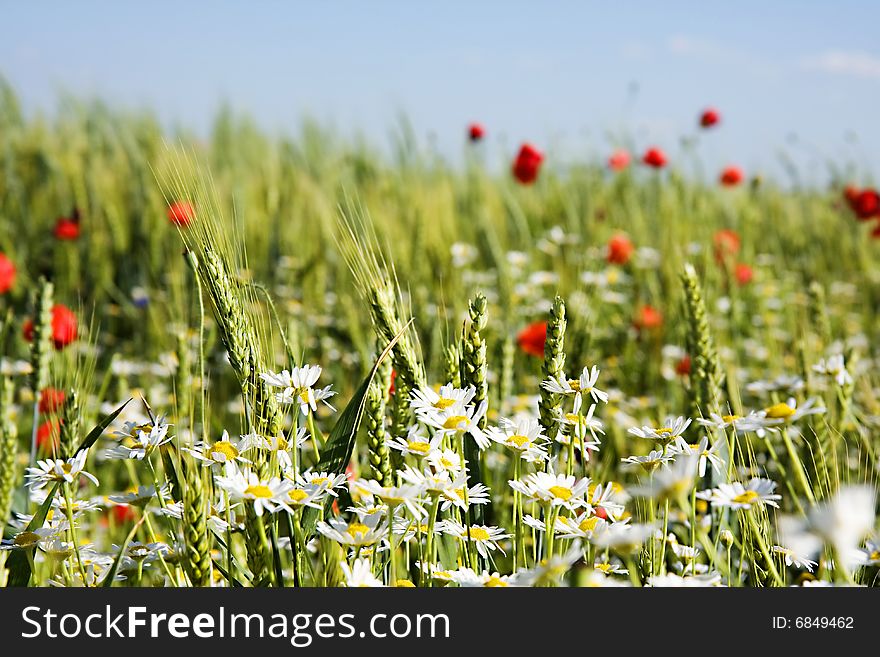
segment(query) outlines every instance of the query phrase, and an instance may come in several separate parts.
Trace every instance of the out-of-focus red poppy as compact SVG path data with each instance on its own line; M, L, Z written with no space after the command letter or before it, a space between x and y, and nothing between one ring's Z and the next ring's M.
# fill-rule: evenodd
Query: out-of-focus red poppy
M593 515L607 521L607 513L604 508L600 506L593 507Z
M169 207L167 212L169 221L175 225L181 227L186 227L191 223L194 217L194 209L192 204L187 201L174 201Z
M878 222L873 230L872 229L871 236L875 239L880 239L880 221L878 221Z
M715 108L707 108L700 114L700 126L703 128L709 128L717 125L720 121L720 114Z
M685 354L676 364L675 367L675 371L678 376L682 377L690 375L691 371L692 363L690 355Z
M395 383L397 376L397 371L394 369L392 369L390 379L390 383L388 393L389 396L394 395L396 390Z
M15 282L17 274L17 270L13 262L4 254L0 252L0 294L3 294L9 291L13 286Z
M56 239L60 241L72 241L77 239L80 234L80 225L79 221L69 218L62 217L58 219L53 230L53 233Z
M636 313L633 323L636 328L640 330L648 331L657 329L661 327L663 323L663 315L659 310L650 305L646 304L639 307Z
M642 160L645 165L658 169L663 168L667 163L667 158L664 152L660 149L656 147L650 147L644 154Z
M44 389L41 394L38 409L40 414L54 413L60 409L64 403L66 396L64 391L50 387Z
M483 139L485 135L485 129L483 125L479 123L475 122L469 125L468 131L469 139L473 142L477 142Z
M721 229L714 234L713 239L713 243L715 259L720 264L724 263L728 257L735 256L739 251L741 247L741 241L737 232L731 229Z
M36 444L39 451L44 454L49 454L57 451L59 443L61 419L52 419L46 421L39 425L36 435Z
M55 304L52 309L52 321L51 319L53 341L56 349L62 349L68 345L76 339L78 330L78 324L76 316L70 309L61 304ZM34 327L32 319L26 319L23 325L23 335L26 341L31 342L33 339Z
M608 158L608 167L613 171L621 171L627 168L631 161L630 153L624 149L618 149Z
M754 275L752 267L747 264L740 263L735 266L734 274L737 282L740 286L745 286L752 282Z
M607 246L606 259L608 263L623 265L629 262L635 248L632 242L625 233L618 233L610 239Z
M869 188L860 190L849 186L845 191L845 195L851 209L859 220L865 221L875 217L880 217L880 195L875 189Z
M719 177L719 182L724 186L729 186L727 187L735 186L741 183L744 177L743 171L738 166L729 166L724 168Z
M110 508L113 519L116 524L124 524L135 521L138 516L135 506L124 504L118 504Z
M542 321L530 324L520 331L517 337L517 342L521 350L527 354L537 357L543 357L547 331L547 323Z
M532 184L537 178L539 170L544 158L543 154L532 145L528 143L524 143L521 147L512 167L512 175L522 184Z

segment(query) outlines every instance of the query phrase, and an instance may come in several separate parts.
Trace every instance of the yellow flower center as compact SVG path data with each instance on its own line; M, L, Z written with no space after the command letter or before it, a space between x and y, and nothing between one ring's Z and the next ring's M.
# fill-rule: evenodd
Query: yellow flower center
M211 447L210 453L213 460L219 460L214 454L222 454L226 462L227 461L234 461L239 455L239 451L230 441L219 441Z
M599 518L594 516L585 519L580 522L578 528L581 532L593 531L598 524Z
M455 404L455 400L453 399L441 397L433 404L434 407L443 410L450 407Z
M255 498L260 498L267 499L273 496L271 489L267 486L263 484L257 484L255 485L251 485L246 488L244 492L245 495L249 495Z
M294 489L289 492L290 499L297 503L300 502L308 497L308 493L301 489Z
M143 424L141 425L137 425L132 428L129 434L132 438L137 438L139 433L143 432L148 434L151 433L152 429L153 428L151 424Z
M607 575L611 573L614 568L613 564L607 563L598 563L594 565L595 569L600 571Z
M794 408L783 402L781 402L771 406L765 410L766 417L774 419L786 419L792 416L796 412Z
M428 453L430 449L430 444L426 442L422 441L415 441L408 443L408 450L411 452L415 452L419 454L424 455Z
M563 500L564 501L568 501L571 497L573 493L568 487L554 485L547 490L555 497Z
M528 436L516 434L508 437L507 443L513 445L518 449L522 449L530 444L530 440Z
M730 423L740 419L740 416L736 415L724 415L723 414L722 419L725 423Z
M759 499L759 495L754 491L748 490L743 492L743 493L732 498L732 501L741 504L747 504L751 505Z
M568 384L571 389L575 391L580 391L581 387L580 385L580 381L576 379L568 380Z
M509 585L499 577L494 575L488 579L484 585L486 587L508 587Z
M363 535L369 532L369 527L361 523L353 522L348 527L346 531L352 538L356 538L358 534Z
M476 541L488 541L490 538L488 531L480 527L470 527L470 534L471 540Z
M447 418L443 425L443 429L450 429L461 430L460 424L467 424L468 417L458 415Z
M443 456L440 460L441 465L446 468L451 468L455 467L455 464L449 459Z
M320 486L321 485L328 484L331 480L327 477L316 477L312 479L310 483Z
M395 584L395 587L410 588L415 588L415 586L410 580L402 579L398 579Z
M667 427L664 427L656 429L656 433L660 435L669 435L673 433L673 429Z

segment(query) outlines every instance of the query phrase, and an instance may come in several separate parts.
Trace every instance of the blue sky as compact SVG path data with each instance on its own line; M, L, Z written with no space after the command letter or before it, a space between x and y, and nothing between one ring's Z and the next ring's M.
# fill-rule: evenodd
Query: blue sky
M316 117L349 134L360 130L376 143L385 143L401 112L409 118L418 136L454 161L460 154L466 123L477 119L487 126L490 158L506 158L521 140L531 140L559 162L608 155L614 135L625 135L640 148L656 143L676 155L680 136L693 131L698 112L708 104L720 108L724 126L701 140L700 154L711 173L728 162L777 175L780 150L788 152L808 179L822 180L825 159L855 163L864 178L880 172L880 131L876 125L880 100L880 3L854 1L739 0L735 3L609 2L334 2L174 2L126 3L98 1L20 3L0 0L0 72L13 84L28 111L52 111L60 92L104 99L121 108L151 107L168 126L176 123L205 132L222 101L252 115L267 131L295 133L303 114Z

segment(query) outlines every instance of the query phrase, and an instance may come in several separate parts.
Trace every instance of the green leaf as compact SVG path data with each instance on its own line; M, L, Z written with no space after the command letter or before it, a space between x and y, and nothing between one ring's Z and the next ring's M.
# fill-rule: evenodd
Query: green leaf
M30 561L27 557L24 550L18 549L12 551L7 563L7 568L9 572L7 583L7 587L24 587L28 586L32 574ZM54 498L61 484L57 482L53 487L36 513L23 531L33 532L44 524Z
M338 474L344 470L351 458L359 426L363 417L367 393L380 365L388 355L412 322L412 319L389 343L377 359L373 367L343 411L329 435L321 454L321 459L314 470ZM311 538L318 520L318 510L308 507L303 514L303 525L306 542ZM324 513L328 510L333 501L329 498L325 504Z
M91 430L77 449L72 456L84 450L90 449L107 428L133 399L130 398L113 412L103 417L99 423Z

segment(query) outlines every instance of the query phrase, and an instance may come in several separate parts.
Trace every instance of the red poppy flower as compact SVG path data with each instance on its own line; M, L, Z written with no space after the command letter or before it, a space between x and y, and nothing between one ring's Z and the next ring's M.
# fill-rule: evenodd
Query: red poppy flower
M685 355L676 363L675 367L675 371L677 375L682 377L690 375L692 363L690 355Z
M604 520L607 520L607 513L604 508L600 506L593 507L593 515Z
M68 345L76 339L78 330L78 324L76 316L70 309L61 304L55 304L52 309L52 329L53 341L56 349L62 349ZM27 319L23 325L23 335L26 341L31 342L33 339L34 328L32 319Z
M703 128L709 128L715 126L720 122L720 115L718 111L713 108L708 108L701 113L700 118L700 126Z
M61 419L52 419L44 422L38 427L36 435L36 442L38 450L47 454L57 452L59 443Z
M80 226L79 222L68 218L59 218L56 223L53 233L56 239L60 241L69 241L76 240L80 234Z
M663 314L657 309L647 304L642 306L638 309L633 323L636 328L640 330L654 330L660 328L663 323Z
M110 509L113 519L116 524L124 524L128 522L134 522L137 518L137 512L135 506L124 504L117 504Z
M713 240L715 259L719 264L723 264L728 257L736 255L739 251L741 246L741 241L737 232L731 229L721 229L715 233Z
M41 414L54 413L60 409L64 403L66 396L64 391L51 387L43 390L41 394L38 409Z
M735 186L742 182L744 176L742 170L736 166L728 166L720 173L719 182L725 186Z
M188 226L194 218L194 209L191 203L184 201L176 201L169 206L167 214L169 219L174 225L182 227Z
M3 294L9 291L15 283L17 272L15 265L5 254L0 253L0 294Z
M537 357L543 357L547 330L547 323L542 321L530 324L520 331L517 337L518 344L521 350L527 354Z
M745 286L752 282L754 275L754 271L749 265L742 263L736 265L734 273L737 283L741 286Z
M543 154L530 144L525 142L521 147L512 167L512 172L517 181L523 184L532 184L537 178L540 166L544 158Z
M667 158L664 152L660 149L656 147L650 147L644 154L642 160L645 165L658 169L663 168L667 163Z
M630 153L624 149L618 149L608 158L608 167L613 171L621 171L625 169L629 166L631 159Z
M396 390L395 383L397 376L396 370L392 368L390 379L390 383L388 393L389 396L394 395Z
M622 233L618 233L609 240L607 247L606 259L608 263L624 265L630 260L635 248L632 242L626 234Z
M485 135L485 130L482 124L474 122L470 124L468 131L469 139L473 142L477 142L483 139Z
M874 189L869 188L861 190L851 190L848 199L851 209L859 220L864 221L876 217L880 217L880 194Z

